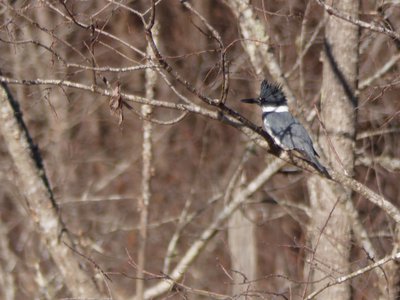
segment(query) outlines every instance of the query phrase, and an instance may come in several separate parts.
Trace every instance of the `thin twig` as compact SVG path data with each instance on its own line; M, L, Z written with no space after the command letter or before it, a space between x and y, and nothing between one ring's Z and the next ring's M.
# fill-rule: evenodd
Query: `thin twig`
M366 267L353 272L347 275L339 277L333 281L328 283L319 289L315 291L308 295L305 299L308 300L312 299L326 289L332 286L337 285L352 279L363 274L372 270L375 268L387 263L387 262L396 260L400 259L400 252L385 257L370 265Z
M187 2L182 2L183 5L200 19L201 21L211 33L213 38L217 41L219 45L220 59L220 67L222 70L222 88L221 93L220 100L223 104L225 102L228 94L229 84L229 76L228 65L226 59L226 52L224 44L222 39L219 33L204 17Z
M301 51L295 63L290 70L285 73L285 77L287 78L291 77L294 72L300 65L302 60L309 50L314 44L317 37L321 30L325 25L326 23L326 19L322 18L323 19L319 22L310 38L307 38L307 42L305 46L301 48Z
M393 56L379 69L372 75L369 77L362 80L359 84L359 90L362 90L368 88L374 81L383 77L391 68L395 66L395 65L400 59L400 53L398 54Z
M242 190L235 197L232 201L228 203L211 223L200 235L199 237L186 252L172 272L169 274L169 278L162 281L145 291L145 299L151 299L168 291L174 284L174 282L180 279L191 264L197 257L208 242L219 230L222 225L237 208L249 197L260 188L274 174L285 164L280 160L276 159L268 165L266 169L262 172Z
M336 207L340 200L340 198L338 198L336 202L334 204L332 208L329 212L329 214L325 221L325 222L319 232L315 245L312 250L311 257L310 261L308 262L312 265L315 259L316 253L323 233L328 225L329 220L331 220L332 215ZM302 298L304 299L307 292L308 287L309 283L311 280L312 272L312 268L310 267L307 278L305 288L304 286L303 294ZM311 179L315 181L316 178ZM314 190L315 188L311 189L309 190Z
M365 166L370 166L376 163L380 165L387 170L392 172L396 172L400 171L400 159L395 157L385 156L384 155L376 157L374 157L364 156L366 155L358 157L356 163L361 164Z
M248 54L252 63L253 67L255 67L257 75L260 75L264 77L263 66L267 66L270 74L277 83L281 84L289 102L291 105L295 103L295 97L288 84L284 74L276 58L275 57L269 44L270 40L270 36L266 30L264 24L256 17L252 7L246 1L238 0L225 0L226 5L231 8L232 11L238 20L242 35L246 41L251 40L257 41L254 43L244 43L243 46Z
M107 37L118 42L123 45L132 50L138 54L142 57L146 56L145 52L144 52L133 46L129 43L114 35L106 31L99 28L94 28L95 32ZM49 8L50 8L68 21L73 22L71 18L49 2L50 1L44 1ZM88 26L88 24L81 22L76 21L80 24L80 25L84 27ZM24 16L22 17L26 18L28 17ZM33 20L32 23L34 23ZM62 38L61 41L63 41Z
M398 127L393 127L391 128L382 128L370 130L363 131L357 134L356 139L357 140L361 140L366 138L370 138L376 136L380 136L384 134L398 133L400 132L400 128Z
M327 12L328 13L348 22L349 22L362 28L381 33L385 34L396 40L400 40L400 35L396 32L385 27L376 25L371 23L365 22L336 9L330 5L326 4L326 2L322 0L316 0L318 4L320 4Z

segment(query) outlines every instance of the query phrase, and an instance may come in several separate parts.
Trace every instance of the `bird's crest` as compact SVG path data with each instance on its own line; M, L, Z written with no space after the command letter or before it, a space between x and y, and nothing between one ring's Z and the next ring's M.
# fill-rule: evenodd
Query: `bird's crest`
M268 81L264 80L263 80L261 84L260 98L262 102L263 101L270 103L278 103L276 104L286 103L287 101L282 89L282 88L279 84L269 83Z

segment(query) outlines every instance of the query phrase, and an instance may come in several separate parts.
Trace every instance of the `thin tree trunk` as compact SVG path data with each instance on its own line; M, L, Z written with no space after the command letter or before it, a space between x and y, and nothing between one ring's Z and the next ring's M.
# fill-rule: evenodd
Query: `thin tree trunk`
M255 280L257 275L257 250L256 227L254 223L246 217L242 210L238 210L234 212L229 220L228 234L228 238L231 261L232 276L234 280L234 284L232 287L232 295L237 297L237 299L246 299L246 291L248 291L250 287L254 289L256 284L252 283L244 284L246 282ZM235 190L235 194L239 193L239 188Z
M242 210L238 210L234 212L229 220L228 233L228 241L231 260L232 277L234 281L232 288L232 294L235 298L242 299L246 299L246 293L250 288L255 290L255 285L254 281L257 277L257 248L256 225L244 214L251 214L251 209ZM229 201L232 196L239 194L245 181L242 168L246 158L244 158L241 164L235 173L229 185L232 185L232 189L228 186L225 196L225 200ZM231 189L233 193L230 192Z
M152 159L152 122L146 118L151 118L152 112L152 106L148 105L143 105L141 111L144 118L143 123L143 141L142 158L143 162L142 177L142 196L139 203L140 210L140 237L138 255L138 266L137 273L138 279L136 287L137 289L136 293L137 299L144 299L144 276L146 257L147 232L149 213L148 209L150 202L151 195ZM146 96L149 100L154 98L154 89L156 82L157 76L155 71L147 68L145 72L146 88ZM157 36L158 32L158 26L156 22L156 26L154 35ZM151 48L148 46L148 55L151 55Z
M345 170L351 175L353 174L356 113L357 100L354 95L357 86L359 27L329 15L325 35L325 44L323 64L323 77L321 93L321 115L327 131L327 135L322 134L320 140L321 147L332 167L338 170ZM350 253L350 225L345 203L351 200L351 190L315 176L309 179L308 185L311 205L313 210L310 231L313 252L310 259L310 270L306 276L314 282L313 288L317 288L326 283L330 276L335 276L350 273L349 257ZM322 293L319 299L349 299L351 295L349 282L329 288ZM359 0L345 0L337 2L337 9L353 16L357 16L359 5Z

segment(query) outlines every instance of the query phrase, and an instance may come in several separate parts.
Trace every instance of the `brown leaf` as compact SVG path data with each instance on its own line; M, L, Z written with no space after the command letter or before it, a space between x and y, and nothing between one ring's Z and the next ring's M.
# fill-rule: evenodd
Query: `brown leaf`
M120 119L119 120L118 124L121 126L123 119L123 101L120 92L120 84L118 81L117 84L112 93L112 95L109 102L109 106L112 114L118 117Z

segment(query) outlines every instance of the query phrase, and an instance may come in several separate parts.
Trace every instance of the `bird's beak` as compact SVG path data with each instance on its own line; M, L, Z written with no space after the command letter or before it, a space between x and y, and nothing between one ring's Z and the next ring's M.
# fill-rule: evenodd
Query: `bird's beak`
M247 99L241 99L241 102L249 104L260 104L260 102L258 98L249 98Z

